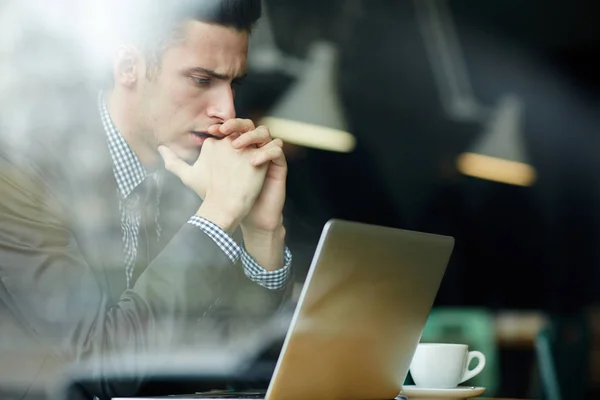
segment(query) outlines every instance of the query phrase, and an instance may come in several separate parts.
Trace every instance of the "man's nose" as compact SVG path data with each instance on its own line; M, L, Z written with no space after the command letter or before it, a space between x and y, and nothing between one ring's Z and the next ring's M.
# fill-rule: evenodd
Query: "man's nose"
M224 122L225 121L235 118L236 114L234 102L234 95L232 87L228 87L222 89L215 93L210 106L208 110L209 117L216 118Z

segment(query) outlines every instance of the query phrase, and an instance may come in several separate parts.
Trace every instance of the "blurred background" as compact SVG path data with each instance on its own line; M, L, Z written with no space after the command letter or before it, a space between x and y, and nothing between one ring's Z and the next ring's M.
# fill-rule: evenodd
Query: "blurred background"
M345 0L315 1L266 0L266 17L253 37L249 79L237 94L238 112L256 119L267 117L273 134L286 138L290 168L286 219L299 282L303 281L324 222L333 217L454 236L457 244L436 302L436 309L424 338L441 339L452 329L479 346L491 346L494 358L486 384L503 388L494 394L505 396L525 396L542 387L535 344L541 332L585 315L577 330L593 336L594 310L599 301L600 146L598 132L600 24L598 2L543 0L415 0ZM345 131L325 131L312 138L298 138L286 121L312 123ZM590 345L568 351L597 366L591 341L582 341ZM556 349L580 346L581 342L557 342ZM566 379L569 386L587 388L586 383ZM593 365L589 387L594 387L594 376L600 373ZM465 329L471 322L482 329Z
M348 132L356 138L356 146L346 153L290 146L289 217L293 232L318 235L326 219L333 217L452 235L458 241L439 301L440 305L483 305L495 308L511 307L549 309L586 306L600 299L600 283L597 275L598 177L598 84L600 29L596 23L600 7L592 3L548 1L543 2L446 0L442 1L306 1L301 4L282 0L266 1L275 48L285 60L272 66L258 62L237 94L238 112L257 118L271 113L311 68L331 68L331 87L315 84L312 100L335 95ZM493 133L499 137L498 147L508 147L507 158L514 152L524 156L520 161L535 169L536 179L525 186L472 177L461 172L458 162L462 153L471 152L490 130L490 121L508 96L516 97L521 111ZM311 48L324 39L338 55L332 66L311 56ZM440 34L440 40L430 47L427 29L448 22L448 12L453 20ZM459 110L464 97L490 112ZM258 31L253 44L254 56L268 55L261 53ZM309 105L299 100L295 106L299 119ZM446 68L444 62L456 56L457 60L448 63L462 66ZM466 81L463 86L458 70L464 69ZM453 35L460 50L450 43Z

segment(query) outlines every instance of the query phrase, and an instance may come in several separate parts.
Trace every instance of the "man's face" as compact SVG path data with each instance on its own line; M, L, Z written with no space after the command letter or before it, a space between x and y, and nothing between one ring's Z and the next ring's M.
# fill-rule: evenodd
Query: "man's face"
M158 145L167 145L181 158L191 163L197 159L208 128L212 125L220 123L235 117L234 100L234 86L245 73L248 47L248 33L223 26L195 21L191 21L186 24L184 32L184 40L166 50L163 56L160 68L150 80L146 79L145 70L140 72L139 80L140 84L139 99L140 138L155 151Z

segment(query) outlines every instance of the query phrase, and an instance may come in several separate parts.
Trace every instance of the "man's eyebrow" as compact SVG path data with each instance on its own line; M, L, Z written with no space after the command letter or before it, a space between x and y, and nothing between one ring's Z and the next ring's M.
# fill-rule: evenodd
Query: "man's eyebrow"
M237 82L242 81L246 77L247 73L239 76L232 76L220 74L212 70L200 67L195 67L188 70L189 73L197 73L207 75L215 79L229 81L229 80Z

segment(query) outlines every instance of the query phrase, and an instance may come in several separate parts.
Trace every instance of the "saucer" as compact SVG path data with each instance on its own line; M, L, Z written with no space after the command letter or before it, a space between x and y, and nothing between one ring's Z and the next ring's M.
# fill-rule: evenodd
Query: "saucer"
M480 395L486 391L485 387L464 386L460 386L453 388L447 388L443 389L439 388L425 388L412 385L404 385L401 394L407 396L411 399L433 400L442 399L448 400L472 398Z

